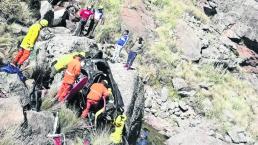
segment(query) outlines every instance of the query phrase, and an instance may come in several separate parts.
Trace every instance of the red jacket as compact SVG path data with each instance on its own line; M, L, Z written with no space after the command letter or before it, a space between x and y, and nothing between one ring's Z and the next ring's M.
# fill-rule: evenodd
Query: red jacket
M81 70L81 65L78 57L75 58L69 63L65 72L64 78L63 81L64 83L71 84L71 85L74 84L74 83L76 79L80 74Z
M90 19L88 18L94 13L91 11L86 9L82 9L80 12L80 15L81 19L86 20Z

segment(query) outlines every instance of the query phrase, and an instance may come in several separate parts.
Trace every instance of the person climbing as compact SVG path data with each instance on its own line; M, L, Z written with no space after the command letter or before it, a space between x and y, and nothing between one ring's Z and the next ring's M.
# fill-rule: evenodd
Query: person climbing
M100 102L101 98L104 97L105 99L110 95L112 94L110 89L107 88L108 84L108 81L107 80L103 80L99 83L95 83L90 87L90 91L87 96L87 102L86 107L82 113L81 117L83 118L87 118L88 114L90 110L91 106L96 105Z
M127 70L133 69L131 67L136 57L139 53L142 53L143 45L144 41L142 37L140 37L139 36L138 41L135 42L131 48L130 53L129 51L127 62L127 63L123 66L127 68Z
M80 36L82 31L87 23L88 19L91 19L93 14L95 14L91 11L91 7L87 7L86 9L82 9L79 11L80 21L79 21L75 30L73 36Z
M123 34L120 39L118 39L115 45L115 50L113 55L112 62L116 62L118 57L119 57L122 49L126 44L128 42L129 36L128 37L129 33L129 30L125 30L123 33Z
M12 65L16 66L20 68L23 63L29 58L30 54L33 49L34 45L36 42L39 35L41 29L48 26L48 21L44 19L42 19L34 24L30 27L28 32L24 38L20 46L21 47L18 52L18 53L15 57L12 63Z
M93 38L93 35L96 28L99 23L103 25L104 23L104 15L103 6L99 6L99 7L98 9L94 9L94 18L91 20L90 25L87 32L86 36L90 37L88 38Z
M65 97L69 92L72 88L72 87L75 82L75 81L80 74L81 72L81 64L83 58L85 58L81 55L79 54L74 56L72 61L70 62L69 63L65 72L62 84L57 94L58 101L63 102L65 101Z
M115 120L113 124L114 124L115 128L115 131L112 133L111 133L110 137L111 141L115 144L121 144L122 142L123 131L125 123L125 122L127 119L128 118L124 115L119 115Z
M86 52L72 52L74 53L67 54L62 56L55 61L51 68L50 78L50 82L51 84L56 74L60 72L66 68L70 61L71 62L73 59L73 57L80 54L81 56L86 57L86 55L90 55Z

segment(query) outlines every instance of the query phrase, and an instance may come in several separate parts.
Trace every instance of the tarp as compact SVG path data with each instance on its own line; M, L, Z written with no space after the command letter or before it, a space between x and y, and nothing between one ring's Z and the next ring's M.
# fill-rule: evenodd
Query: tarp
M18 68L12 65L8 64L6 65L5 65L1 67L0 68L0 72L5 72L9 74L17 74L18 75L20 80L23 82L27 79L26 78L22 73L22 71Z
M71 97L72 96L83 88L86 84L88 80L88 77L84 76L86 77L81 78L79 82L73 85L73 87L69 93L65 98L65 100L69 100Z

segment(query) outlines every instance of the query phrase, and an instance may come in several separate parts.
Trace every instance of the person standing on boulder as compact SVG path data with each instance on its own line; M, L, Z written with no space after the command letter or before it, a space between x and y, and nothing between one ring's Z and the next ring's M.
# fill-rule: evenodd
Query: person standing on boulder
M87 9L82 9L79 11L80 21L79 21L75 30L73 36L80 36L82 31L87 23L88 19L92 19L91 18L94 13L92 12L90 7L85 8Z
M82 55L78 54L79 55L75 55L73 59L68 65L66 70L65 73L62 84L57 94L58 101L63 102L65 101L65 96L68 95L69 91L71 90L73 85L75 82L75 81L80 74L81 72L81 62L84 57Z
M129 31L127 30L126 29L120 39L118 39L115 45L115 51L113 55L112 62L116 62L120 55L122 48L127 44L129 37Z
M100 8L94 10L94 18L91 20L90 25L89 27L86 35L90 38L92 38L94 33L95 29L99 23L103 25L104 23L104 15L103 6L98 7Z
M20 46L21 47L18 52L18 53L15 57L12 63L13 63L13 65L18 67L20 68L23 63L29 58L31 51L32 51L35 44L39 35L41 29L48 26L48 21L44 19L42 19L34 24L30 27L28 32L24 38Z
M139 37L137 41L135 42L131 48L130 53L129 51L127 62L124 67L128 68L126 69L128 70L132 69L131 67L136 57L139 53L142 53L143 45L144 42L142 37Z

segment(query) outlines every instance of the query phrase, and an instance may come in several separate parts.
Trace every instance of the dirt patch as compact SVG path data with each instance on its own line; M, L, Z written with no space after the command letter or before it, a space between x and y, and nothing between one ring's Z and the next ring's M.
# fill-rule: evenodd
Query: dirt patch
M138 4L133 6L135 7L125 6L123 7L121 13L122 22L124 23L129 30L137 35L141 35L142 37L147 38L150 33L154 30L156 26L152 15L145 7L145 4L141 1L137 3Z

